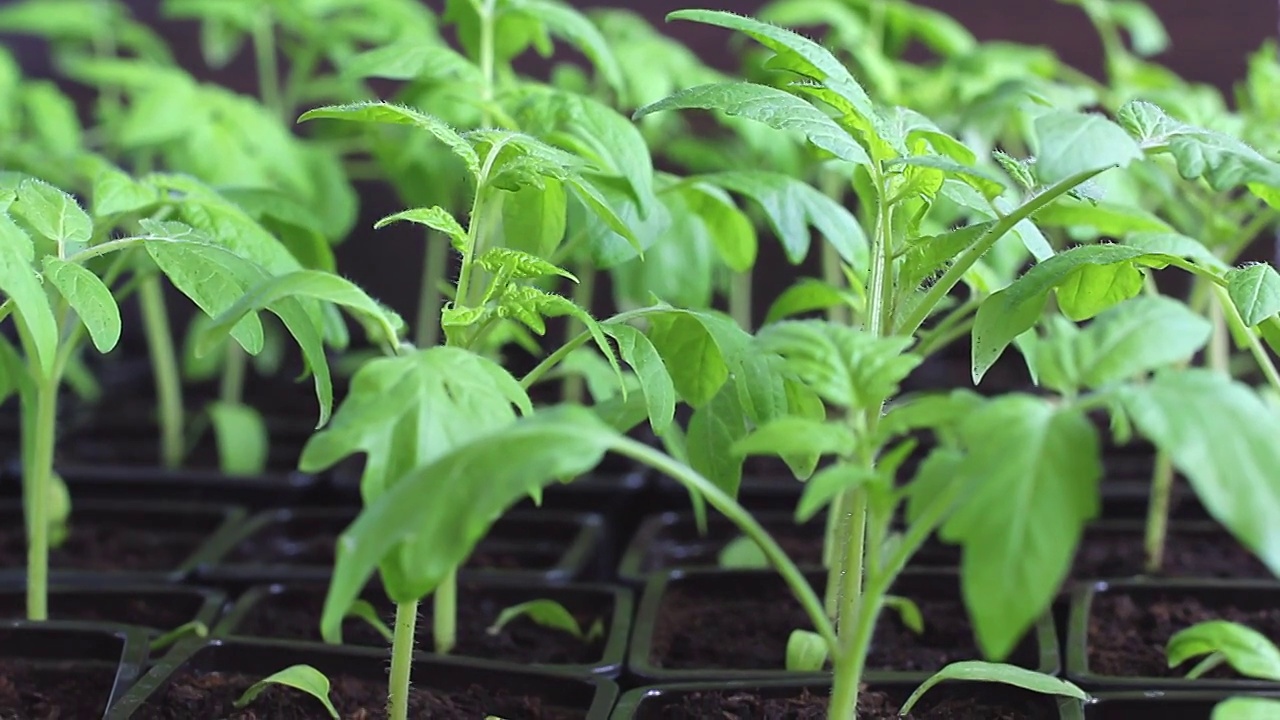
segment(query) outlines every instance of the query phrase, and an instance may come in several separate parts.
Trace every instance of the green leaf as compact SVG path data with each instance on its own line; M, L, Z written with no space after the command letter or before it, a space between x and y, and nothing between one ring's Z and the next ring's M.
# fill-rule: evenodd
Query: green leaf
M44 278L56 288L84 324L97 350L104 354L111 351L118 343L121 333L121 319L118 306L108 287L94 274L82 266L47 255L44 259Z
M269 440L267 427L260 413L250 406L219 401L210 404L207 409L212 424L219 457L219 467L224 474L244 477L260 475L266 471L268 458Z
M498 635L507 624L514 620L523 617L542 627L563 631L580 640L585 639L585 635L577 620L562 604L550 599L535 599L503 609L493 623L488 627L486 632L491 635Z
M840 203L814 188L787 175L763 171L727 171L699 176L699 180L712 183L729 191L743 195L758 203L773 230L782 243L788 258L793 264L800 264L808 254L811 241L809 226L817 228L845 262L857 269L867 267L869 249L866 237L856 218Z
M1268 159L1238 139L1225 134L1192 126L1172 118L1156 105L1142 101L1131 101L1117 112L1118 121L1151 152L1167 152L1173 157L1180 175L1187 180L1203 177L1215 191L1222 191L1252 183L1275 188L1280 187L1280 164Z
M46 377L52 377L59 341L59 329L47 296L38 279L33 265L34 249L30 237L5 214L0 213L0 289L13 302L18 321L24 326L32 345L27 351L33 353L40 370Z
M1265 680L1280 681L1280 651L1272 641L1259 632L1239 623L1222 620L1210 620L1176 632L1170 639L1167 646L1168 665L1172 669L1196 657L1220 653L1231 667L1246 678Z
M494 235L502 238L507 247L541 257L551 256L564 238L567 221L567 195L562 182L547 178L541 188L530 185L513 192L499 191L498 196L501 200L501 228L493 230Z
M899 158L885 164L887 168L902 167L936 170L957 178L977 190L986 198L995 198L1004 192L1005 184L996 173L977 165L966 165L950 158L939 155L921 155L910 157Z
M1280 700L1242 696L1238 696L1224 700L1215 706L1210 720L1269 720L1277 716L1280 711Z
M156 241L146 243L147 252L171 283L210 317L215 317L234 305L252 283L264 276L245 267L247 262L228 250L200 241L180 241L175 238L183 234L194 235L189 227L167 223L145 226ZM264 343L261 323L257 315L248 315L236 324L230 334L250 355L260 352Z
M93 236L93 222L89 216L70 195L42 181L31 179L20 184L17 189L17 199L11 209L17 216L25 220L35 232L57 243L59 259L86 248Z
M775 455L798 454L814 456L848 454L857 442L847 423L833 422L829 423L801 417L783 416L761 426L733 446L731 452L742 455Z
M618 89L622 84L622 73L609 45L596 26L576 9L568 5L547 0L504 0L510 10L535 18L543 24L547 31L571 44L591 60L611 88Z
M964 483L964 499L940 529L942 539L962 545L961 580L963 595L974 625L977 642L987 658L1005 659L1033 623L1045 612L1067 574L1084 526L1098 514L1098 486L1102 472L1097 434L1092 424L1079 410L1030 396L1013 394L992 400L962 420L958 431L967 453L952 482Z
M899 337L878 338L862 330L825 321L805 320L780 322L763 328L758 335L761 345L767 350L782 355L788 367L808 386L830 404L852 410L859 410L876 407L897 392L899 384L919 363L921 358L904 352L913 340Z
M820 471L806 482L804 490L795 512L795 520L800 523L807 522L834 499L846 491L877 480L877 475L868 468L844 462L839 462Z
M1083 321L1091 318L1110 307L1134 297L1141 292L1144 285L1143 272L1132 264L1122 262L1104 265L1085 264L1075 269L1063 278L1056 289L1059 307L1065 316L1075 321Z
M394 642L394 633L381 618L378 612L368 600L359 599L354 601L348 611L347 615L364 621L377 632L389 643Z
M606 322L601 325L602 331L616 339L621 356L634 369L646 402L650 424L653 430L660 435L666 432L674 418L676 399L675 385L661 357L653 343L643 333L628 325Z
M1194 262L1197 268L1203 268L1205 272L1221 274L1228 272L1231 268L1203 244L1187 236L1169 232L1138 232L1125 238L1124 244L1141 250L1154 256L1163 255L1180 258ZM1143 262L1159 268L1152 258L1146 258Z
M532 492L561 478L572 477L594 468L618 436L587 408L566 406L535 414L461 446L410 472L369 504L339 539L335 566L321 621L322 636L329 642L341 642L341 621L379 563L397 565L403 577L383 577L389 599L396 603L417 600L434 590L445 577L461 566L503 511ZM483 483L472 482L478 476L486 479Z
M327 106L307 111L299 118L298 122L327 118L366 123L379 123L414 126L428 131L465 162L473 177L480 174L480 161L475 149L443 120L407 107L381 102L363 102L344 105Z
M1274 481L1273 469L1280 466L1280 446L1273 440L1280 435L1280 419L1251 388L1211 370L1193 369L1159 374L1151 383L1127 388L1121 398L1122 405L1137 431L1170 456L1176 469L1187 478L1211 516L1223 525L1275 573L1280 574L1280 528L1273 520L1280 512L1280 490Z
M475 261L484 269L493 274L506 273L508 278L527 279L559 276L577 283L578 279L571 273L539 257L525 252L504 247L495 247L487 250Z
M785 661L785 669L789 672L806 672L813 673L820 672L826 664L828 659L828 651L826 643L822 636L811 631L801 630L793 630L789 636L786 648Z
M1098 388L1189 359L1207 343L1212 331L1212 324L1180 302L1163 296L1145 296L1132 299L1111 308L1100 315L1079 336L1075 351L1075 361L1079 369L1081 383L1089 387Z
M840 306L847 306L856 310L862 308L862 303L858 297L849 292L813 278L803 278L777 296L767 311L764 324L769 325L790 317Z
M111 166L107 166L100 170L94 177L92 193L92 209L94 216L100 218L137 211L161 202L161 195L158 188L136 180L125 173Z
M330 683L325 675L309 665L294 665L267 677L249 687L234 704L235 709L242 709L249 705L272 684L280 685L300 690L316 698L334 720L338 720L340 715L329 699Z
M731 383L726 383L710 402L695 409L688 423L685 440L687 461L690 466L731 497L736 497L742 476L742 457L725 451L746 435L745 415L736 387Z
M1088 694L1073 683L1046 674L1007 664L972 661L960 661L948 665L929 678L911 694L900 710L900 714L907 715L928 690L945 681L957 681L999 683L1021 688L1042 695L1061 696L1083 701L1088 699Z
M719 110L730 116L741 116L783 131L799 133L815 146L828 152L837 158L859 165L870 165L870 159L865 150L842 128L825 113L807 102L785 91L767 86L750 83L713 83L686 89L635 111L634 118L639 119L657 112L675 109Z
M1174 229L1161 218L1143 208L1119 202L1097 201L1092 202L1070 198L1065 198L1037 212L1036 223L1044 227L1090 228L1097 234L1108 237L1122 237L1131 233L1147 232L1154 233L1171 233Z
M924 634L924 620L921 612L917 604L908 598L899 596L886 596L884 602L885 608L895 611L898 615L900 620L905 627L917 635Z
M682 186L678 191L692 215L690 220L701 224L701 229L713 244L723 263L732 271L738 273L749 272L756 262L758 247L756 231L750 220L724 191L714 185L698 182ZM681 245L687 245L692 239L681 238Z
M657 316L653 321L647 336L664 360L676 390L685 401L695 408L709 403L729 378L729 370L720 347L702 323L693 314L674 313Z
M342 75L353 78L378 78L394 80L439 81L448 80L476 86L483 81L483 74L479 67L462 55L443 43L426 42L416 39L404 39L389 45L361 52L349 58L342 66Z
M1126 133L1124 129L1101 115L1066 111L1051 111L1035 117L1034 126L1038 146L1035 167L1036 178L1042 183L1050 184L1082 172L1114 167L1126 167L1131 161L1143 159L1143 153L1137 142Z
M747 536L740 536L733 539L722 548L717 557L717 567L724 569L768 569L770 565L767 557L757 542Z
M468 233L448 211L438 206L427 208L419 208L403 211L383 218L373 225L375 229L380 229L392 223L400 221L406 221L422 225L442 233L451 238L454 248L461 252L465 252L469 244Z
M1280 276L1272 265L1259 263L1232 270L1227 273L1228 292L1233 302L1239 310L1246 326L1253 327L1280 312Z
M976 313L973 331L972 370L974 382L978 383L986 372L998 359L1010 342L1034 326L1043 313L1050 290L1062 283L1077 269L1089 265L1106 265L1131 262L1146 255L1142 249L1118 245L1086 245L1070 249L1039 263L1017 280L984 300Z

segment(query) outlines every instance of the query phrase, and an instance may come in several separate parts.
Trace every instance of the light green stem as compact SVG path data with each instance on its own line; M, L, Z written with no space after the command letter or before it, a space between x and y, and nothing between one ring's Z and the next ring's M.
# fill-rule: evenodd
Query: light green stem
M1219 308L1225 313L1227 321L1235 331L1245 338L1253 358L1273 389L1280 391L1280 374L1267 350L1260 341L1258 335L1253 329L1246 326L1240 312L1231 299L1226 289L1215 285L1213 289L1217 292Z
M836 249L829 239L824 239L821 248L822 276L825 283L835 288L843 288L846 284L843 272L843 261ZM822 190L827 196L839 201L843 200L845 181L835 172L825 172L821 179ZM826 316L830 322L842 325L850 323L849 308L843 304L837 304L827 309Z
M260 97L264 105L281 120L285 120L286 110L283 106L276 50L274 23L269 4L263 3L253 30L253 39Z
M1146 571L1151 574L1158 573L1162 568L1167 535L1173 478L1173 467L1171 458L1167 452L1162 451L1157 454L1154 471L1152 476L1144 543L1146 557L1145 566Z
M441 297L440 286L446 276L450 249L447 239L434 232L427 232L418 308L417 326L415 332L416 341L419 348L431 348L440 342Z
M574 303L590 313L594 302L597 270L589 261L584 261L576 270L575 274L579 280L574 289L572 298ZM585 387L584 378L579 374L574 373L564 378L562 399L565 403L581 404L585 396ZM566 319L565 332L565 342L569 342L585 328L577 319L571 317Z
M412 663L418 607L417 600L397 604L396 611L388 696L388 720L407 720Z
M824 591L825 605L828 617L834 622L839 619L839 598L840 574L843 569L842 557L837 557L835 552L839 538L847 536L849 513L845 511L844 504L845 495L840 495L832 502L828 509L824 536L823 563L827 570L827 583Z
M1212 330L1208 352L1209 367L1216 372L1226 375L1230 373L1230 344L1231 340L1221 303L1211 303L1209 308Z
M225 365L221 379L219 396L221 401L228 404L239 405L243 403L244 387L248 361L248 355L240 345L233 340L228 340L227 345Z
M753 302L753 295L752 276L751 272L733 273L729 293L729 307L731 316L739 327L748 332L753 332L752 306Z
M457 573L456 569L449 573L433 593L433 638L435 652L439 654L448 654L456 646L457 594Z
M177 469L182 463L184 439L184 409L180 375L175 347L159 274L152 274L139 282L138 296L153 372L153 378L158 406L158 417L160 429L160 455L163 466L170 469Z
M26 463L24 489L27 505L28 556L27 561L27 619L43 621L48 619L49 498L53 463L54 442L56 430L56 410L58 382L54 379L40 381L34 389L36 403L35 414L32 424L28 426L33 433L29 456Z

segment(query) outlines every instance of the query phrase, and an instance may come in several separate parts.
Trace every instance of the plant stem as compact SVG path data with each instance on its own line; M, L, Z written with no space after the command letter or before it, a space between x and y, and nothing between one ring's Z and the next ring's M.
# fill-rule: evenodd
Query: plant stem
M1209 367L1220 374L1229 375L1230 359L1230 338L1221 303L1210 303L1209 311L1212 324L1212 330L1208 352Z
M159 274L151 274L139 282L138 295L153 370L160 429L160 455L163 466L169 469L177 469L182 463L184 436L184 412L180 373L161 282Z
M729 300L730 314L738 326L747 332L753 332L752 312L753 297L752 276L751 271L739 273L733 273L729 293Z
M285 108L283 107L277 58L273 18L268 4L263 4L252 33L258 77L259 96L264 104L278 119L285 120Z
M433 637L435 652L441 654L448 654L456 645L457 593L457 572L455 568L450 572L433 593Z
M495 64L495 45L496 5L495 0L481 0L477 5L480 23L479 63L483 80L481 91L482 105L482 124L487 128L491 123L491 106L495 96L496 73Z
M585 261L574 271L579 280L573 289L572 301L591 314L594 301L597 270L589 261ZM566 403L581 404L585 395L585 385L583 376L575 373L564 378L562 392L562 401ZM582 323L570 316L565 323L565 341L570 342L583 328Z
M842 269L843 262L833 244L824 238L821 248L822 274L824 282L834 288L843 288L846 284ZM837 201L843 200L844 181L836 172L824 172L820 180L822 192ZM826 316L829 322L843 325L850 322L849 309L842 302L827 309Z
M419 348L428 348L436 345L440 342L441 297L439 286L446 276L449 257L449 245L447 240L436 233L428 231L426 235L426 241L415 334L416 342Z
M1215 285L1214 289L1218 297L1218 305L1225 314L1227 321L1236 332L1246 339L1249 349L1257 364L1273 389L1280 391L1280 374L1267 350L1262 344L1253 329L1246 326L1243 319L1226 289Z
M1157 454L1151 485L1145 536L1146 572L1152 574L1158 573L1162 569L1164 552L1167 536L1169 510L1171 498L1173 478L1173 467L1171 458L1168 453L1162 451Z
M26 464L24 490L26 497L28 544L27 571L27 619L41 621L48 619L49 500L56 426L58 384L56 376L51 379L42 379L35 386L36 404L34 420L30 426L33 436Z
M827 570L827 583L824 591L825 605L828 616L834 624L839 618L839 600L840 574L843 569L843 557L835 558L835 550L839 538L847 536L848 521L850 516L844 509L845 495L836 496L828 509L824 536L823 555L823 563Z
M241 346L233 340L229 339L227 343L227 351L226 361L221 380L219 397L222 402L237 405L242 404L244 391L245 377L247 369L248 358L247 354Z
M410 682L418 607L417 600L397 604L392 649L392 659L389 682L388 713L389 720L407 720Z

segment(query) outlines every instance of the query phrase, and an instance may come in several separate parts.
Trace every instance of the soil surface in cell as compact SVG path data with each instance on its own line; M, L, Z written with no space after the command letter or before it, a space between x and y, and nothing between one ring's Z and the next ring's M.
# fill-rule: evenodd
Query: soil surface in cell
M464 585L459 589L458 614L458 644L451 654L522 663L567 664L591 664L601 660L604 648L604 637L598 635L589 641L580 640L566 631L541 626L524 616L505 624L497 634L487 632L504 609L520 602L547 597L531 590L528 596L514 601L509 593L500 595ZM322 642L319 627L326 589L318 588L291 588L282 593L266 596L248 612L241 623L230 631L237 635L268 638ZM563 602L585 633L598 621L605 632L613 611L612 602L602 595L599 602ZM349 618L343 625L343 641L348 644L386 647L388 641L364 619ZM432 603L420 604L420 620L417 626L417 645L423 649L432 648ZM384 623L393 627L394 608L387 600L370 598Z
M1167 536L1162 577L1181 578L1272 578L1265 566L1225 531L1207 532L1179 531L1175 529ZM1087 531L1077 553L1071 576L1076 580L1083 580L1130 577L1145 574L1145 555L1143 531L1139 526L1132 529L1092 528Z
M858 720L1059 720L1055 702L1020 692L1002 692L998 695L986 688L975 688L970 683L966 694L944 686L933 689L905 716L898 715L903 698L874 691L864 692L858 700ZM829 694L806 691L791 697L767 698L748 692L700 691L681 694L678 698L655 702L637 716L637 720L706 720L710 718L731 718L743 720L827 720Z
M82 663L43 664L37 668L9 659L0 659L0 718L28 720L73 720L101 717L106 708L114 681L116 667Z
M163 530L152 529L132 518L133 524L96 519L77 519L73 513L67 538L61 545L50 549L49 564L52 570L119 571L151 572L176 570L193 554L207 536L204 530L189 532L169 529ZM0 529L0 568L23 568L26 563L26 534L22 522L15 522Z
M1280 606L1255 610L1232 604L1226 591L1221 602L1208 602L1172 591L1168 592L1133 594L1110 592L1095 595L1089 615L1088 640L1089 671L1100 676L1182 678L1199 659L1175 668L1167 667L1165 649L1169 639L1177 632L1203 621L1224 620L1240 623L1256 630L1275 642L1280 640ZM1210 672L1206 678L1235 678L1240 677L1224 665Z
M700 536L692 519L684 519L677 523L663 527L648 546L641 564L641 572L648 573L678 567L716 567L722 550L742 535L733 526L716 522L710 523L706 536ZM797 526L794 522L765 521L764 527L793 561L802 566L817 566L821 564L823 548L823 528L820 522Z
M49 594L49 616L51 620L119 623L166 630L176 628L196 618L204 599L195 595L150 595L145 593L97 591L91 594L55 592ZM26 618L26 597L18 593L0 594L0 618Z
M786 642L792 630L812 628L804 612L783 584L746 577L725 577L710 583L673 584L663 597L654 633L650 662L665 669L781 670L785 665ZM955 587L946 587L931 595L909 594L921 611L925 632L917 634L903 624L899 614L887 608L880 616L868 660L868 669L919 672L933 672L952 662L980 658L962 602ZM1007 662L1032 669L1039 665L1034 640L1027 638L1014 652Z
M350 519L302 517L269 524L239 543L228 555L226 563L254 565L332 566L337 539L350 523ZM535 539L505 532L500 521L491 534L481 542L466 563L466 567L477 569L540 570L553 568L565 554L572 537L556 537L565 534L559 526L549 527L550 536L543 534Z
M242 710L234 710L234 702L261 677L237 674L181 672L134 715L135 720L312 720L329 717L315 698L300 691L275 685L268 687L253 703ZM509 720L585 720L586 711L552 706L540 699L474 685L462 691L442 692L417 685L411 691L408 714L410 718L429 718L433 720L475 720L493 715ZM330 698L343 720L382 720L386 718L387 680L366 680L337 675L331 677Z

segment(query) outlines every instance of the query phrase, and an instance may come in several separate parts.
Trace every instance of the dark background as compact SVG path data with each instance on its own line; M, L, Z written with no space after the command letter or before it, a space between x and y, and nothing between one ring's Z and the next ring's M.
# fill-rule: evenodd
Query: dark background
M1227 92L1245 72L1247 55L1257 49L1265 39L1279 35L1280 3L1264 0L1151 0L1150 4L1165 22L1172 40L1171 49L1158 59L1188 79L1212 84ZM981 40L1000 39L1052 47L1067 62L1095 76L1101 73L1100 45L1082 10L1051 0L922 0L923 4L949 12ZM403 225L372 232L375 220L404 208L389 189L375 184L361 184L362 217L355 233L338 248L339 271L412 320L422 256L421 235ZM663 23L663 17L670 11L694 6L751 13L764 4L762 0L601 0L575 3L580 8L599 6L626 7L645 14L652 22L699 53L707 61L727 71L735 67L728 31L694 23ZM166 22L158 17L156 0L131 0L136 17L162 30L184 66L194 70L202 67L195 24ZM814 272L813 262L795 270L786 263L776 243L764 241L757 267L756 304L763 306L789 284L797 272ZM218 73L199 71L201 77L252 95L257 91L250 57L246 54ZM47 74L47 60L38 44L7 38L29 73ZM1260 246L1249 256L1269 260L1272 248ZM443 0L428 0L439 8Z

